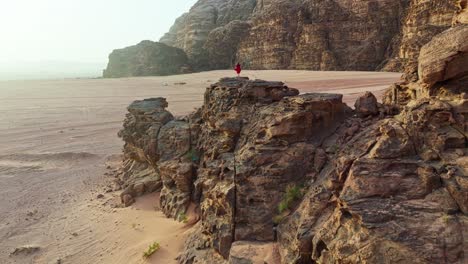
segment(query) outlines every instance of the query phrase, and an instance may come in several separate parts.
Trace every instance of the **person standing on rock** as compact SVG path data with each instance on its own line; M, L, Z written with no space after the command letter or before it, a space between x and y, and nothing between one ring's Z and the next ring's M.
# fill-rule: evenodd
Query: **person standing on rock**
M238 62L234 69L236 72L239 78L242 69L241 68L240 62L239 64Z

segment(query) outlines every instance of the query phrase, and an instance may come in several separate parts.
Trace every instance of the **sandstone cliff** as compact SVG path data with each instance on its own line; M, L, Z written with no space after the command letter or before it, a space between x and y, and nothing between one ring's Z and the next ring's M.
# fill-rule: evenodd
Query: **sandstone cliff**
M168 46L164 44L150 41L143 41L136 45L122 49L114 50L109 56L108 68L103 71L103 77L108 78L122 77L139 76L169 75L183 73L190 70L188 59L184 51L180 49Z
M186 72L229 68L239 61L248 69L294 69L317 70L369 70L404 71L409 78L417 79L417 60L421 47L430 41L433 37L457 23L466 23L466 0L293 0L199 0L188 12L177 19L167 34L160 39L161 44L145 41L135 46L115 51L109 56L109 64L104 73L104 77L117 77L176 74Z
M405 69L410 73L414 73L419 50L425 44L435 35L449 28L459 12L467 6L465 0L331 0L257 0L199 0L190 11L178 19L168 33L160 40L165 44L183 49L198 70L227 68L237 61L252 69L298 69L321 70L383 70L398 71Z
M183 15L175 21L175 23L167 34L161 38L161 42L184 50L193 63L196 70L226 68L231 65L237 51L239 43L249 26L242 22L249 20L256 5L257 0L201 0L194 5L189 12ZM216 56L219 54L223 56Z
M161 190L161 209L170 217L181 219L191 202L195 203L200 218L178 259L180 263L263 263L265 249L279 263L464 263L466 256L468 229L468 70L468 25L462 23L466 13L460 12L454 20L454 26L435 37L420 50L416 74L409 74L407 80L390 88L381 105L370 92L357 99L354 111L342 103L340 94L298 94L297 90L281 83L241 78L225 78L207 88L203 107L186 117L175 118L165 110L167 103L163 98L136 101L130 106L121 135L125 141L125 167L120 179L126 188L122 195L123 202L130 204L134 197L148 191Z
M418 58L421 47L430 41L434 36L451 27L457 13L466 7L466 0L460 1L447 0L437 1L411 0L407 9L406 14L403 18L400 33L395 37L393 46L390 50L389 59L384 69L389 70L403 69L406 73L416 75Z

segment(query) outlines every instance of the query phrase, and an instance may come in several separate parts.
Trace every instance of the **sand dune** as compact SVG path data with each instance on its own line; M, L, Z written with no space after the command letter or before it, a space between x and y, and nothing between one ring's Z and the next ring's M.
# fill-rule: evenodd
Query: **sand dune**
M157 209L157 194L145 196L130 208L118 208L118 192L104 192L111 176L107 176L119 165L119 156L122 144L116 135L122 124L127 104L136 99L163 96L169 100L169 110L178 115L187 113L202 104L203 92L208 85L221 77L232 75L232 71L214 71L201 73L175 76L116 79L98 79L0 82L0 263L55 263L59 260L63 263L175 263L175 258L184 238L190 230L182 224L166 218ZM244 75L254 78L283 81L291 87L299 88L303 92L337 92L345 94L344 100L350 103L365 90L379 94L392 83L398 80L400 75L395 73L345 72L274 71L245 71ZM143 251L154 241L161 243L161 250L148 260L142 258ZM28 246L38 247L37 251L9 256L17 247Z

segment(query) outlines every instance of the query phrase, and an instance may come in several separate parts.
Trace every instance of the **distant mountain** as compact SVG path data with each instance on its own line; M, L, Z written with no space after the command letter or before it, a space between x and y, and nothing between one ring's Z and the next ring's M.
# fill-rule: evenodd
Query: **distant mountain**
M168 46L166 44L145 40L134 46L127 47L123 49L114 50L109 56L109 62L106 70L104 70L103 75L106 78L137 76L168 75L177 74L189 71L189 66L188 59L184 51L178 48Z

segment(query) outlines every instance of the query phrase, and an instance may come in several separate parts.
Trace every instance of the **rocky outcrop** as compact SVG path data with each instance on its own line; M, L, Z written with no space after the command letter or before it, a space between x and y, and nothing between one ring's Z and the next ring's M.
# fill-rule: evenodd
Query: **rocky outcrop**
M120 175L118 177L124 190L121 195L122 202L127 206L134 202L134 198L148 192L152 192L161 189L162 184L161 178L154 165L157 161L157 138L160 128L174 119L171 113L165 110L167 103L164 98L152 98L133 102L128 108L128 113L126 116L122 130L117 134L125 141L124 150L124 160Z
M422 47L417 76L412 78L412 81L408 81L397 84L390 88L386 93L384 100L387 105L393 105L402 108L407 105L413 100L425 97L436 96L447 99L452 100L458 97L464 97L463 92L466 92L466 85L468 84L466 67L468 60L466 39L468 39L468 24L460 24L438 35L429 43Z
M203 106L192 114L176 120L165 109L167 102L161 98L138 101L131 104L122 133L127 158L149 165L161 180L161 208L169 216L177 218L184 214L191 201L196 205L200 219L195 225L178 259L180 263L464 263L466 257L468 221L468 110L466 53L467 25L457 24L435 37L420 50L418 82L408 80L389 89L381 105L372 93L366 93L355 102L355 111L344 105L339 94L302 94L282 83L242 78L224 78L206 89Z
M446 31L434 37L431 42L430 42L421 49L419 60L418 72L419 80L423 83L430 87L437 83L468 75L468 47L468 25L462 25Z
M299 166L310 168L314 166L313 161L304 158L315 154L315 147L329 135L325 131L332 131L351 111L341 101L341 95L323 94L310 94L298 96L298 90L285 87L282 83L258 81L250 81L246 79L226 78L206 90L205 103L201 110L200 129L197 148L201 154L197 180L195 184L201 209L201 232L196 235L208 249L213 248L225 258L229 257L229 252L232 242L240 240L274 241L274 218L277 206L285 189L277 186L300 185L312 176L307 174L307 170L299 170ZM198 254L191 249L185 254L184 259L196 258Z
M134 76L149 76L170 75L184 73L190 71L189 61L184 51L180 49L169 46L165 44L146 40L139 43L139 44L122 49L114 50L109 56L108 68L103 71L103 78L129 77Z
M189 205L192 188L192 161L190 157L191 145L191 139L190 128L187 122L175 119L172 114L165 110L167 103L164 98L153 98L134 102L129 106L123 129L119 132L119 136L125 141L124 150L124 161L122 171L119 177L124 189L121 195L122 201L125 205L130 205L136 197L148 192L161 191L160 198L160 206L167 216L176 218L181 216Z
M434 36L451 27L456 12L462 8L457 1L448 0L438 1L411 0L404 16L400 33L395 38L396 44L392 50L393 52L390 56L390 60L387 64L385 70L403 69L409 75L417 74L417 63L421 47L430 41Z

